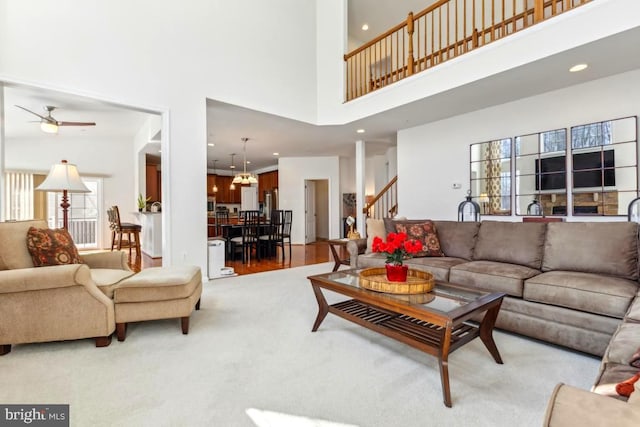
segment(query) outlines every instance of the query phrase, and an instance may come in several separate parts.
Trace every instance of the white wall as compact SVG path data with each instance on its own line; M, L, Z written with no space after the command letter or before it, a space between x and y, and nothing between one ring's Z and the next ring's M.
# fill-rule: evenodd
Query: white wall
M96 138L84 139L80 137L69 139L63 144L57 144L56 139L62 136L55 135L50 138L42 138L35 140L16 139L8 140L5 148L6 156L5 161L6 169L30 171L46 175L52 165L66 159L70 163L76 164L81 176L93 176L103 178L103 191L102 226L103 246L108 247L110 237L106 215L106 208L113 205L118 205L123 222L135 222L134 214L137 210L135 194L133 191L135 179L134 174L134 162L131 153L132 141Z
M457 219L457 204L463 201L469 186L469 146L474 143L550 130L629 116L640 115L640 69L614 76L524 99L414 128L403 130L398 133L399 205L402 215L412 218ZM520 220L520 217L513 216L509 218L490 217L494 219ZM463 184L461 189L451 189L454 182ZM605 217L604 220L613 220L617 217Z
M328 180L328 186L329 238L338 238L340 233L340 208L341 204L340 183L340 158L336 157L310 157L306 158L294 157L279 159L279 208L285 210L289 209L293 211L292 234L292 244L305 244L305 223L304 219L305 203L305 197L304 180Z
M163 214L164 264L190 263L206 268L206 97L258 110L311 122L316 119L316 3L296 0L245 1L195 0L191 2L142 0L127 3L125 12L122 2L92 1L0 0L0 80L63 91L163 113ZM61 48L43 49L43 43L53 42Z

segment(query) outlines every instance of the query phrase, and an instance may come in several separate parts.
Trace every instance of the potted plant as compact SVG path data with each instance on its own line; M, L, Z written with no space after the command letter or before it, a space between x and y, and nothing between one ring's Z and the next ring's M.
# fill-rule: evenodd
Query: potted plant
M149 197L145 199L141 193L139 193L139 195L137 199L138 211L141 212L146 209L146 203L152 199Z
M372 244L372 248L373 252L382 253L386 253L386 269L387 279L392 282L403 282L407 280L408 266L404 265L403 261L410 258L423 249L423 244L417 240L407 240L407 233L399 232L401 233L388 233L385 243L380 237L374 237Z

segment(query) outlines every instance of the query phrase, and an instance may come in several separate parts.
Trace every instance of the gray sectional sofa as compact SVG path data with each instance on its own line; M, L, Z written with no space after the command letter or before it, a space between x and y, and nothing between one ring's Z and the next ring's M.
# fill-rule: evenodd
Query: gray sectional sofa
M595 392L616 396L615 384L632 376L638 369L630 367L627 360L640 346L640 305L638 224L629 222L537 222L525 223L490 221L478 223L446 221L434 221L444 257L413 258L405 262L412 268L429 271L437 280L506 293L496 327L602 357L601 371L594 385ZM347 242L352 268L380 267L385 263L385 255L370 252L365 238ZM385 234L396 229L394 222L388 218L385 222ZM418 223L426 220L405 221Z

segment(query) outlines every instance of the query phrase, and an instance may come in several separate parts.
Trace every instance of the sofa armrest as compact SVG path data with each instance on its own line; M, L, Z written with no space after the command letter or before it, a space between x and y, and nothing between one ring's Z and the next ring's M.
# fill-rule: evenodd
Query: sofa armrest
M82 260L91 268L112 269L126 270L131 271L127 263L127 256L125 252L121 251L112 251L110 252L102 252L82 254L81 255Z
M70 264L57 266L37 267L0 271L0 294L34 291L75 286L81 286L97 288L91 277L90 270L86 264Z
M348 241L346 247L349 254L350 262L350 268L357 268L357 258L359 254L365 253L367 245L367 238L363 239L353 239Z
M597 427L608 425L619 427L630 427L640 425L640 411L638 407L616 399L570 386L560 383L554 389L548 405L543 426L548 427L571 427L575 426L588 427Z

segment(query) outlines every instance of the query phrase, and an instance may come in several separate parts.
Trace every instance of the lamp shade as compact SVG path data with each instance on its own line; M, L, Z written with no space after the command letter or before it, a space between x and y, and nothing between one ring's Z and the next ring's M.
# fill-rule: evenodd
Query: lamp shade
M79 173L75 164L69 164L66 160L62 160L61 163L52 166L49 173L46 178L36 189L42 191L50 191L54 192L65 191L72 193L83 193L92 192L84 184L81 179Z

